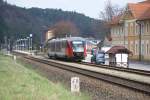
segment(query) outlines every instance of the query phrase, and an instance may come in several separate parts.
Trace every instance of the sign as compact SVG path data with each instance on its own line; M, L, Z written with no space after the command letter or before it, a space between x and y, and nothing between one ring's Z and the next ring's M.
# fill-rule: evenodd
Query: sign
M15 62L16 64L16 56L13 56Z
M80 82L79 77L72 77L71 80L71 92L80 92Z
M128 54L116 54L116 60L117 66L122 67L128 67Z

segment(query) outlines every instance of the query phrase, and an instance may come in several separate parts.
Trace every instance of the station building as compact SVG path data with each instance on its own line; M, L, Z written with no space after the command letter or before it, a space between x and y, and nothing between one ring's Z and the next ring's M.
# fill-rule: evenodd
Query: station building
M128 3L125 11L119 15L114 17L110 23L109 23L111 27L112 47L113 46L117 45L124 46L130 50L131 52L132 50L133 56L129 58L135 60L137 60L150 61L150 0L145 1L136 3Z
M53 30L49 29L45 34L45 41L47 41L47 40L52 38L55 37Z

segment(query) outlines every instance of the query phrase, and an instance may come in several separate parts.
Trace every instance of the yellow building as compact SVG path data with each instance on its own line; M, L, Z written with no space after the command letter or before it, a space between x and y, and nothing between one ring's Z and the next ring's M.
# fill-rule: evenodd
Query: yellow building
M138 60L150 61L150 1L148 0L147 1L136 3L129 3L126 8L126 9L121 15L114 17L112 21L111 22L111 31L112 41L112 45L122 45L126 47L131 51L132 51L133 55L131 58L131 59Z
M46 33L45 37L45 41L48 41L46 40L50 39L54 37L54 33L53 30L49 29Z

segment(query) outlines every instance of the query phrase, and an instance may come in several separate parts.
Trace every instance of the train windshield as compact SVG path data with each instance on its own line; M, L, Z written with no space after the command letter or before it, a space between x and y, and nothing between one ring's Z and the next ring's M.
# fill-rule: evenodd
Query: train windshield
M74 53L75 52L83 52L84 50L84 42L82 41L72 41L72 45Z

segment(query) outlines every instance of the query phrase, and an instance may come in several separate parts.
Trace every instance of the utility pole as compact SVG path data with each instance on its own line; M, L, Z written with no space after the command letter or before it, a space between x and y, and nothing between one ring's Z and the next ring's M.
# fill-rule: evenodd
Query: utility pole
M8 40L8 51L10 54L10 37Z
M31 38L27 37L27 49L30 53L30 39Z
M141 44L141 38L142 30L142 26L140 22L139 21L135 22L139 25L139 61L142 61L142 57Z
M31 49L31 53L32 51L32 44L33 46L32 41L32 34L30 34L30 41L31 45L30 43Z
M5 36L4 39L5 43L4 43L6 50L7 48L7 36Z
M141 34L142 30L141 27L142 28L141 24L139 24L140 28L139 28L140 33L139 34L139 61L143 60L142 59L141 46Z
M127 30L126 23L125 21L124 28L124 32L123 30L124 36L124 47L126 47L125 44L125 36L127 31L125 30Z

